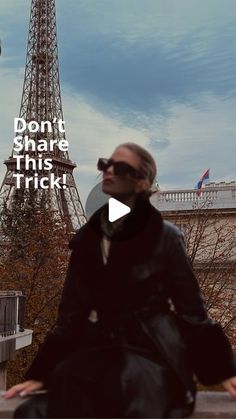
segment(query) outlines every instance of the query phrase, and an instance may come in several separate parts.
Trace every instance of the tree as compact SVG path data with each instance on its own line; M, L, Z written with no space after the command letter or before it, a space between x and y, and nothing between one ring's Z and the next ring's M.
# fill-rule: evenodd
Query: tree
M53 325L55 321L68 261L68 243L69 235L66 221L61 220L50 208L43 195L39 201L35 190L20 190L8 208L5 202L1 215L2 251L0 270L1 280L1 289L22 291L26 298L25 327L34 330L32 346L22 350L10 369L10 377L9 384L21 380L24 369L29 365L46 333Z
M235 216L221 211L217 211L212 208L212 202L209 200L200 204L196 202L193 210L184 216L180 213L175 216L175 222L183 231L188 254L203 294L206 302L206 307L212 317L219 321L230 339L234 348L236 348L236 301L235 252L236 233Z

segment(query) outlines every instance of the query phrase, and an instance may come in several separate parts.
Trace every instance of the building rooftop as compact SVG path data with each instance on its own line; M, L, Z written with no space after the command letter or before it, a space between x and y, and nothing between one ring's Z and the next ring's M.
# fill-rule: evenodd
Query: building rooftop
M189 211L197 208L201 208L221 210L229 210L236 209L236 181L232 181L230 182L211 182L203 186L200 195L198 196L195 189L164 190L166 191L159 190L152 195L151 200L152 204L162 212L177 211Z

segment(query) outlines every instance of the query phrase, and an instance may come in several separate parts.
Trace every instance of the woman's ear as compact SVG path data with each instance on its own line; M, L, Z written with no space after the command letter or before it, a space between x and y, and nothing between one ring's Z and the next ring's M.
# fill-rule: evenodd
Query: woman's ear
M135 192L138 193L144 192L148 191L150 187L150 183L148 179L141 179L137 181L135 187Z

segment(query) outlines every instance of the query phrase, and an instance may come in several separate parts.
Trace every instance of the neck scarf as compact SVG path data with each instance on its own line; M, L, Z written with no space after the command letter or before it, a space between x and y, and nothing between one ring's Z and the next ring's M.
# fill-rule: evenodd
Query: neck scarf
M134 207L130 213L124 216L113 222L108 221L108 206L106 205L102 210L100 214L100 228L104 235L110 240L117 240L122 239L131 235L136 231L143 227L147 220L149 213L150 205L149 201L140 198L138 198Z

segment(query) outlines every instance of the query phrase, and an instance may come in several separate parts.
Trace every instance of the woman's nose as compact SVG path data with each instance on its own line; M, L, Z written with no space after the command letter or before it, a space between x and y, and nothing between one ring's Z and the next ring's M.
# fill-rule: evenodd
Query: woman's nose
M114 175L114 169L113 165L110 165L107 169L105 173L106 173Z

